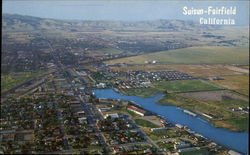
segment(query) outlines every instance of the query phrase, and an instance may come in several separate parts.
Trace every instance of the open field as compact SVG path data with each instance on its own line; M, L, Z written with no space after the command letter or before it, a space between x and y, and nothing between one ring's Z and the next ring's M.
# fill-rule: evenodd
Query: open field
M153 87L149 88L145 88L129 89L123 89L122 88L121 93L132 96L149 97L150 97L158 93L165 93L167 90L167 93L178 93L183 92L202 91L218 90L223 89L207 82L200 80L183 80L179 81L170 81L158 82L154 83Z
M226 65L169 65L167 66L171 69L177 70L181 72L183 72L195 77L206 77L217 76L234 75L239 75L243 74L241 73L227 69L225 66Z
M217 91L208 91L196 92L180 93L180 95L187 97L195 98L200 100L209 101L222 101L223 99L223 97L229 97L235 99L245 100L248 101L248 98L244 96L239 95L231 92L227 90L219 90Z
M234 63L239 64L248 64L249 62L249 49L245 48L233 48L225 47L203 46L201 47L192 47L180 49L164 51L153 53L147 54L131 57L119 59L108 61L105 63L112 64L122 63L133 64L145 64L145 60L146 61L150 62L155 61L159 63L172 64L230 64Z
M234 112L228 109L230 108L245 107L249 106L249 102L244 100L230 98L226 97L221 101L204 101L194 98L184 96L177 94L168 94L160 100L158 102L159 104L166 105L173 105L181 107L197 113L200 114L201 112L209 114L215 117L213 119L209 119L216 127L220 127L229 129L235 131L248 131L248 123L249 118L248 114L243 114L238 112Z
M221 89L221 88L211 84L205 81L201 80L181 80L179 81L171 81L159 82L155 84L155 87L161 91L167 91L169 93L185 92L198 91L213 90L217 90Z
M225 80L217 80L211 81L214 83L220 86L224 87L228 89L233 90L239 93L249 96L249 75L238 75L234 76L223 76L221 77Z
M11 88L17 85L29 80L38 76L47 73L44 71L40 71L36 72L14 72L7 75L1 75L1 92L2 92Z

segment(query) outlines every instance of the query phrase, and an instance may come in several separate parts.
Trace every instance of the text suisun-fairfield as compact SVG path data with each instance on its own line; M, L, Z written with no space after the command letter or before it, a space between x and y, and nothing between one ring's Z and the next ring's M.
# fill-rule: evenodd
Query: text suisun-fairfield
M193 7L189 8L185 6L183 8L183 14L186 15L236 15L236 7L223 7L225 6L220 7L216 7L208 6L207 9L194 9ZM213 17L214 18L205 18L201 17L199 21L201 25L202 24L206 24L219 25L235 25L235 20L231 18L225 18L221 19Z
M223 7L225 6L219 7L215 7L215 8L211 6L207 6L209 7L206 9L198 9L192 8L194 7L189 8L186 6L184 6L183 9L183 14L186 15L236 15L236 7Z

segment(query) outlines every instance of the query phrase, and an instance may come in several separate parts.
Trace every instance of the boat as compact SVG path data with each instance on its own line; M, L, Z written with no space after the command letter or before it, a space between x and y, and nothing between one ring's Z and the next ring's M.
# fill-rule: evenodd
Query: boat
M192 112L187 110L184 110L182 111L194 117L195 117L197 116L198 115Z

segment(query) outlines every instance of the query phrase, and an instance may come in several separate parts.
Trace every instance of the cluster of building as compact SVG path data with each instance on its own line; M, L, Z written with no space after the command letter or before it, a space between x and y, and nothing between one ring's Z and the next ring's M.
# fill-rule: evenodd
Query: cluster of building
M129 71L115 71L109 68L110 65L99 63L94 65L92 66L98 71L94 74L100 73L98 74L100 75L94 78L95 79L97 84L96 85L97 88L105 88L109 86L123 89L136 88L146 88L151 87L153 82L169 81L180 80L189 80L198 79L185 73L174 70L158 71L153 72L149 72L141 70ZM107 81L111 81L108 84Z
M183 80L189 80L196 79L196 78L189 75L185 73L180 72L175 70L159 71L153 72L148 72L139 70L137 71L129 72L128 75L128 79L131 81L135 80L138 81L148 81L152 82L161 81L166 81Z
M249 106L248 107L244 107L232 108L228 108L232 111L235 112L239 112L243 114L249 114Z

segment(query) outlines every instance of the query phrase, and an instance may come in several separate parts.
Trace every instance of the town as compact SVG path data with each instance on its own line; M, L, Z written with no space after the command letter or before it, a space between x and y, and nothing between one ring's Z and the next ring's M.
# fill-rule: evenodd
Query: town
M245 139L248 132L249 110L249 90L248 85L249 67L245 49L238 48L238 44L244 44L248 41L238 28L233 32L239 34L240 39L236 38L225 40L228 36L215 35L218 31L222 35L223 30L208 26L207 29L201 29L199 25L184 21L172 21L164 20L134 23L125 22L91 21L81 22L61 21L17 15L8 15L4 17L2 52L1 99L0 154L136 154L183 155L187 154L200 155L208 155L212 154L227 155L247 154ZM211 50L226 51L230 54L211 55ZM236 46L232 48L214 46L220 43ZM193 35L205 42L188 38ZM232 59L234 54L237 47L237 60ZM113 93L100 95L94 91ZM208 56L215 58L206 63ZM178 35L181 30L186 38ZM236 135L235 140L226 140ZM189 28L192 33L182 31ZM212 29L211 34L206 31ZM194 59L189 55L198 57Z

